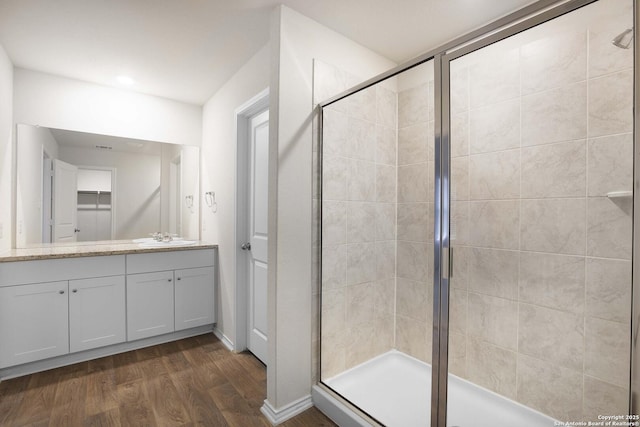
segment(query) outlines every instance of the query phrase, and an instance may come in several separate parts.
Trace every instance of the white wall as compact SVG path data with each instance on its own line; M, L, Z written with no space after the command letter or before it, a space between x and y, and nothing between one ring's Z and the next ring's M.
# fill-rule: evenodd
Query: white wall
M0 252L10 249L12 244L13 227L12 208L11 210L13 196L12 185L13 139L13 66L2 46L0 44L0 230Z
M314 58L336 66L353 75L370 78L397 65L287 7L282 6L275 10L272 19L272 62L278 65L272 71L271 88L272 94L270 123L271 127L270 158L274 160L270 168L269 329L268 405L276 410L310 394L311 384L312 317L316 311L312 301L312 126L313 119L312 102L312 71Z
M17 181L16 186L16 246L19 247L42 242L43 200L43 155L45 150L52 160L58 158L59 148L57 142L48 128L44 128L25 125L18 125L16 131L16 158L17 166L16 177Z
M110 192L112 184L111 179L111 171L106 170L84 169L78 169L77 184L78 191L93 191Z
M217 299L218 303L218 330L234 343L236 339L235 334L235 311L236 259L238 250L235 239L236 205L236 154L237 150L235 114L236 109L269 86L269 49L268 44L249 60L203 107L203 141L201 149L201 194L210 191L215 191L217 206L216 213L202 201L202 239L219 244L219 283Z
M85 148L61 146L59 152L59 160L78 166L114 167L116 171L116 186L112 194L115 198L115 216L116 224L115 239L131 239L145 237L149 234L160 230L160 156Z
M15 122L69 130L180 144L200 145L202 126L202 107L153 96L127 91L24 69L16 68L14 79L14 116Z

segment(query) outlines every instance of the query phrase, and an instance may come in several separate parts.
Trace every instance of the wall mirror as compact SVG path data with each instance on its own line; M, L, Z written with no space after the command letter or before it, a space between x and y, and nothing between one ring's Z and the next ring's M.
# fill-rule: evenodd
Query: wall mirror
M16 197L15 203L16 229L15 244L19 249L49 243L126 240L146 237L155 232L168 232L187 239L199 239L199 147L117 137L28 125L17 124Z

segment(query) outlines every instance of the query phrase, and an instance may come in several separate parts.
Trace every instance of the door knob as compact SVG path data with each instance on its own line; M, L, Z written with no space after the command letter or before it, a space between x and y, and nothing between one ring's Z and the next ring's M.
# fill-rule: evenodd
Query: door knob
M80 231L80 229L76 228L74 230L75 233L79 233Z
M244 243L241 247L242 250L251 250L251 246L250 242L246 242L248 243Z

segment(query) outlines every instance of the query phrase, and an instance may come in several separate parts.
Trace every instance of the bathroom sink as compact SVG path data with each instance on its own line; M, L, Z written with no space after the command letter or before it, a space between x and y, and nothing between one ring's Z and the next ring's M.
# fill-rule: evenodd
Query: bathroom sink
M143 247L153 248L155 247L159 248L166 247L176 247L193 245L197 243L196 241L186 240L181 239L183 238L174 238L174 240L168 241L157 241L152 238L143 238L139 239L134 239L133 242L138 244L138 246Z
M150 238L143 238L133 239L132 242L135 243L145 243L154 242L155 240L155 239L148 237Z

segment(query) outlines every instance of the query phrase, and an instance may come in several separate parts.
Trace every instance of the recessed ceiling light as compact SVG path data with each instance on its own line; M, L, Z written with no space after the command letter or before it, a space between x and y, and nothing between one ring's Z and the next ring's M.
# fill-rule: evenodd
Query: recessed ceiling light
M123 75L121 75L117 77L118 84L119 83L123 85L130 86L134 84L134 80L131 77Z

